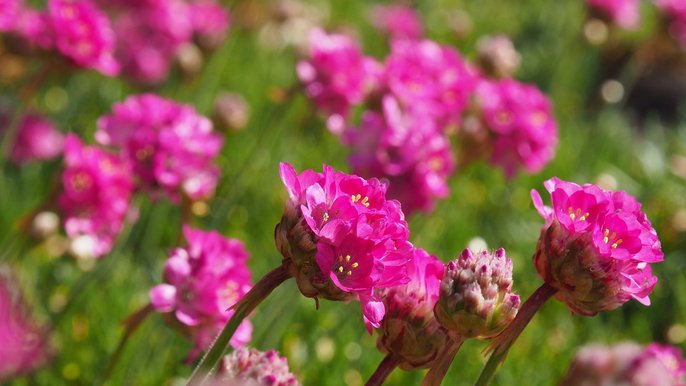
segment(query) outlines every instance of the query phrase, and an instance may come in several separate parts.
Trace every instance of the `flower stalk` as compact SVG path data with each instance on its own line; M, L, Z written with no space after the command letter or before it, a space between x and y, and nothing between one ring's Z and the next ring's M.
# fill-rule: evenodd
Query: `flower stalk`
M436 361L424 377L421 386L440 386L448 371L457 353L465 340L463 337L456 336L448 341Z
M485 350L492 353L489 359L476 382L475 386L485 386L489 385L495 374L497 367L505 358L509 349L543 304L553 296L558 290L546 283L545 283L536 290L522 306L514 320L496 337L491 345Z
M389 353L382 361L377 368L365 385L368 386L378 386L382 385L393 370L399 365L400 361L391 354Z
M283 264L267 274L237 303L232 307L235 312L195 368L191 376L185 386L193 385L197 386L202 385L224 356L229 346L229 342L238 327L245 318L275 289L284 282L291 277L288 271L286 264Z

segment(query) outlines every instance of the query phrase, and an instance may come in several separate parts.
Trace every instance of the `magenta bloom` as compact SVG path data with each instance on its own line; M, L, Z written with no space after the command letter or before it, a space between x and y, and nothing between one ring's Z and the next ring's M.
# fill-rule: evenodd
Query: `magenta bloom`
M8 32L14 29L19 16L23 7L23 0L0 0L0 32Z
M62 133L57 130L53 123L45 118L35 114L28 114L22 121L19 126L18 133L13 145L11 157L14 162L19 163L29 162L35 160L47 160L55 158L61 154L64 146L64 137Z
M213 0L201 0L190 3L190 17L194 32L201 37L214 41L220 41L226 36L230 23L230 14L220 4Z
M291 165L282 162L280 169L281 177L289 193L290 199L281 223L276 227L277 246L287 260L289 271L295 278L302 293L309 297L321 297L333 300L360 300L365 321L371 326L378 327L384 313L384 305L377 296L377 290L406 283L409 279L407 275L407 263L413 259L413 247L407 240L409 234L399 202L386 200L386 186L375 179L366 180L356 176L348 175L325 166L323 174L307 170L298 175Z
M626 193L605 191L593 185L579 185L553 178L544 183L552 199L552 208L543 205L540 195L533 189L531 193L534 204L546 221L540 237L534 260L537 271L547 284L558 290L555 296L568 305L571 310L582 315L591 315L616 308L632 298L646 305L650 304L649 295L658 280L652 273L650 264L662 261L663 255L657 234L635 199Z
M389 181L389 196L400 201L405 212L410 213L416 210L427 211L433 209L436 198L445 198L449 192L447 180L454 171L455 163L449 141L431 116L420 110L409 108L403 111L393 97L387 95L382 99L383 113L368 111L364 113L359 127L350 129L345 134L344 139L353 150L349 161L355 173L362 176L383 178Z
M44 49L52 49L55 45L55 34L53 28L53 24L49 13L45 11L39 11L28 8L23 9L18 17L15 31L19 36L31 45Z
M423 34L423 29L421 20L416 10L411 7L403 5L378 5L373 7L371 14L371 21L374 26L381 31L387 34L393 39L420 39Z
M151 302L156 311L163 313L174 312L175 319L186 329L196 343L196 352L206 349L234 312L228 309L241 299L251 288L250 272L246 264L249 255L242 243L236 239L227 239L216 232L207 232L184 226L183 233L188 245L185 247L173 249L165 265L164 284L160 284L151 289L150 294ZM232 347L241 347L250 340L252 327L249 321L244 320L231 340Z
M11 279L8 272L3 269L0 273L0 343L0 381L33 371L44 364L50 355L45 331L37 327L28 314L26 305L22 301L21 296L16 285Z
M110 251L128 213L133 186L130 169L120 157L106 152L100 148L93 146L85 147L75 135L68 135L65 141L64 152L65 168L62 177L63 190L59 197L58 202L65 220L65 229L68 236L73 239L80 238L88 240L89 254L94 257L103 256Z
M638 27L640 20L640 4L638 0L586 0L587 5L593 10L597 12L611 22L625 29L630 30L636 29Z
M105 75L112 76L117 75L120 69L119 65L114 58L114 52L116 45L116 39L107 15L100 10L90 0L48 0L48 8L53 28L56 32L55 36L57 48L61 54L71 59L80 66L97 70Z
M581 348L577 353L565 377L560 381L560 386L593 385L674 386L683 386L686 382L686 363L679 348L654 343L644 348L632 342L625 342L613 346L589 345Z
M439 126L458 123L461 113L467 106L472 92L476 84L475 74L466 61L452 47L442 46L430 40L417 41L409 40L398 40L392 42L390 55L386 58L386 69L385 73L387 86L398 99L402 106L416 108L436 117Z
M534 86L523 84L513 80L492 81L483 79L476 90L476 98L478 107L491 138L491 162L503 168L507 176L513 176L520 167L530 173L535 173L541 170L554 156L558 141L558 134L557 127L548 98Z
M382 352L389 353L400 362L399 366L406 370L429 367L437 358L447 339L447 333L438 323L434 317L433 308L439 297L439 286L444 273L444 265L434 256L421 249L414 249L414 260L408 265L408 275L410 280L407 284L385 289L382 293L382 298L387 312L381 323L377 345Z
M310 33L308 58L299 62L297 66L297 74L300 80L304 85L307 96L312 99L318 108L322 109L325 113L335 115L345 119L351 107L361 103L377 82L380 71L379 64L373 59L363 56L359 47L350 37L339 34L327 34L322 30L315 27Z
M122 150L125 158L131 163L140 187L146 190L155 192L160 191L172 200L178 201L182 192L193 200L205 198L213 194L220 171L214 163L214 159L220 151L223 141L221 136L214 133L211 121L205 117L198 114L192 106L180 104L153 94L142 94L129 97L122 103L114 104L112 113L99 118L96 139L99 143Z

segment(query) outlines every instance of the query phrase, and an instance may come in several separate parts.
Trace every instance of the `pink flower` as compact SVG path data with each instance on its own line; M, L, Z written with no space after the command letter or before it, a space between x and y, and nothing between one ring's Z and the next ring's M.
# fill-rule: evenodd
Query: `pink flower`
M18 18L20 14L23 7L23 0L0 0L0 32L7 32L12 31L15 27Z
M58 202L65 220L65 229L68 236L73 239L87 240L89 254L94 257L103 256L110 251L128 213L133 186L130 170L122 159L95 146L85 147L76 136L69 134L65 140L64 153L65 168L62 177L63 190L59 197Z
M308 58L297 63L297 74L305 89L307 96L313 100L316 106L326 113L346 119L351 106L362 103L370 91L374 88L381 70L378 63L372 59L363 56L357 43L347 36L340 34L326 34L323 30L316 28L310 31Z
M165 265L164 279L166 283L155 286L150 292L151 302L156 311L163 313L174 312L175 319L187 330L196 342L196 352L206 349L211 344L213 339L233 314L233 310L228 310L251 289L250 272L247 267L248 252L238 239L227 239L216 232L207 232L184 226L183 233L188 245L185 247L173 249ZM239 347L247 343L250 339L252 328L250 322L246 320L242 323L231 341L232 346Z
M0 273L0 343L0 381L7 380L19 375L34 371L45 363L50 355L45 331L35 325L27 311L27 307L23 302L15 282L11 280L10 273L3 269Z
M323 174L308 170L298 175L290 164L282 163L280 167L281 177L289 193L290 199L281 222L277 227L276 234L277 246L286 259L289 271L295 278L302 293L309 297L321 297L333 300L360 300L365 321L371 326L378 327L384 313L384 306L376 294L376 290L406 283L408 279L406 264L413 259L412 245L406 240L409 234L399 202L385 200L386 187L375 179L366 180L356 176L347 175L325 166Z
M16 33L30 44L43 49L52 49L55 45L55 35L52 22L49 14L45 11L38 11L27 8L22 11L18 17L16 28Z
M387 34L393 39L418 39L422 37L423 31L421 20L416 10L408 6L402 5L377 5L373 7L370 17L372 24L381 31Z
M558 141L557 126L553 116L548 98L535 87L517 82L513 80L492 81L483 79L476 90L476 100L484 122L490 134L492 151L490 159L492 163L503 168L507 176L513 176L520 167L530 173L535 173L541 170L554 156Z
M219 42L224 38L228 30L230 23L230 17L228 12L218 3L214 0L201 0L189 3L190 11L190 17L194 32L202 38L208 39L212 41Z
M646 305L651 304L648 296L658 280L652 274L650 264L662 261L663 255L657 234L635 199L626 193L605 191L593 185L579 185L554 178L546 181L545 185L552 198L552 208L543 205L540 195L532 189L531 195L535 206L546 222L541 234L534 260L538 273L549 285L558 290L556 297L567 304L573 312L585 315L593 315L598 312L614 309L633 298Z
M155 192L160 191L176 202L182 192L194 201L213 195L220 171L213 162L221 148L223 140L221 136L214 133L211 121L205 117L198 114L192 106L180 104L153 94L142 94L129 97L122 103L114 104L112 113L99 118L96 139L101 144L121 149L126 159L131 163L139 184L143 189Z
M400 362L399 366L406 370L429 367L437 358L447 339L447 333L438 323L434 317L433 308L439 296L439 287L444 271L444 265L434 256L421 249L414 249L414 260L408 266L408 275L411 279L407 284L385 289L381 296L385 305L386 313L381 323L377 345L382 352L389 353Z
M653 3L665 13L668 19L669 27L669 31L674 38L683 46L686 47L686 3L679 0L653 0Z
M476 84L475 74L466 61L452 47L442 46L430 40L417 41L409 40L398 40L391 43L391 52L386 61L386 69L385 74L387 86L398 100L402 106L422 110L435 117L440 126L458 123L461 113L467 106L472 92Z
M223 358L217 376L218 381L215 385L248 386L299 386L300 383L289 368L286 358L279 356L278 352L272 350L265 352L261 352L255 349L249 348L240 348Z
M419 110L408 108L403 111L393 97L387 95L382 100L383 114L372 111L364 112L360 126L346 131L344 139L352 148L350 163L354 172L365 177L375 177L387 179L389 183L389 196L400 201L405 212L410 213L416 210L429 211L433 208L435 199L447 197L449 190L447 180L454 171L455 163L449 142L432 117Z
M683 386L686 382L686 363L680 350L675 347L662 345L654 343L644 348L632 342L625 342L613 346L589 345L581 348L575 356L565 377L560 381L560 386L587 385L621 385L644 386Z
M633 30L638 27L640 20L640 4L638 0L585 0L588 6L599 13L610 21L627 30Z
M14 162L19 163L29 162L35 160L47 160L55 158L61 154L64 146L64 136L57 129L52 122L41 116L34 114L28 114L22 121L19 126L18 133L13 145L11 157Z
M77 64L83 67L96 69L105 75L112 76L117 75L120 69L119 65L113 56L116 45L115 35L110 24L108 17L89 0L48 0L48 9L54 31L59 31L55 35L57 49L65 56L71 59Z

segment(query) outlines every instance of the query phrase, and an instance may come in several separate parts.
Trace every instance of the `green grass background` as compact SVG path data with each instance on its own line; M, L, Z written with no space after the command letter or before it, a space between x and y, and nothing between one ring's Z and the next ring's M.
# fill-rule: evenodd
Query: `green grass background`
M665 127L653 118L638 132L618 105L603 105L596 96L600 70L599 49L583 41L582 28L586 16L583 0L474 1L422 0L419 5L430 38L456 47L470 58L478 36L501 32L510 34L523 57L518 79L535 83L552 97L560 129L560 145L555 159L541 174L505 180L501 172L479 162L451 178L451 196L439 202L435 212L410 217L411 241L446 261L456 257L473 237L482 237L492 249L503 245L514 262L515 289L525 298L541 284L530 261L542 221L529 201L529 189L543 190L542 182L553 175L579 183L593 182L606 173L616 178L619 187L638 197L659 233L665 250L665 262L654 267L659 280L649 308L632 301L620 309L591 318L572 315L562 304L552 301L545 305L515 345L493 383L501 385L552 385L562 376L575 350L584 343L634 340L643 343L672 340L681 345L685 337L672 333L685 323L686 291L684 230L674 226L674 214L686 207L686 183L669 169L673 155L686 155L686 125ZM139 221L125 230L113 252L89 270L83 270L72 257L48 258L44 248L17 235L17 221L43 201L60 166L59 162L17 168L3 160L0 177L0 257L13 267L37 317L53 327L52 342L58 354L49 366L31 376L14 380L12 385L91 385L102 375L122 333L120 322L148 302L147 291L160 280L167 250L175 246L180 233L180 209L164 201L154 203L140 196L134 202L141 208ZM346 150L327 130L301 94L279 104L267 97L274 88L288 89L297 83L294 72L297 55L291 50L269 51L258 44L256 30L233 28L227 41L206 61L204 69L194 80L183 79L177 72L154 92L192 105L209 116L216 93L228 90L241 92L251 104L252 116L246 130L227 134L221 158L222 178L208 216L194 219L194 225L243 240L251 254L249 262L255 281L279 263L280 257L273 244L273 227L280 219L286 195L278 176L278 162L289 161L298 169L321 167L322 162L347 171ZM375 338L365 332L358 305L322 301L319 311L290 281L276 291L251 317L255 328L251 345L261 349L275 348L288 357L291 368L306 385L359 385L370 376L383 356L375 349ZM92 144L96 117L110 111L110 105L139 90L125 83L87 71L45 82L32 102L55 119L64 131L75 131ZM108 385L174 385L190 374L191 369L183 362L192 345L165 325L160 315L152 315L131 339ZM358 30L365 53L383 57L388 49L384 38L369 26L366 15L370 1L349 0L315 3L330 8L329 26L348 26ZM472 385L485 361L481 354L485 342L468 341L457 356L444 384ZM639 31L618 36L621 40L638 43L648 38L654 26L654 11L645 3L644 24ZM465 38L457 38L448 27L457 9L469 13L473 31ZM423 371L405 372L398 370L387 380L389 385L419 385ZM12 95L17 91L7 87L1 93Z

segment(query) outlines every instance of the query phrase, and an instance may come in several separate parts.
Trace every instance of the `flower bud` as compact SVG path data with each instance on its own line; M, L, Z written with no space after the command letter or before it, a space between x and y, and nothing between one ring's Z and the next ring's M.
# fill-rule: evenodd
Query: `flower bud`
M477 61L481 68L489 75L496 78L504 78L511 77L518 69L521 61L521 57L515 48L511 40L505 35L498 35L481 38L477 44Z
M441 282L439 299L434 308L434 312L437 319L442 326L464 338L488 339L500 333L515 318L520 302L519 296L511 292L512 286L512 261L506 257L505 250L501 248L492 253L484 251L475 254L466 248L457 259L448 263L444 276Z
M261 352L255 349L249 348L240 348L229 355L225 356L222 361L217 377L219 380L219 384L225 384L235 386L297 386L301 384L294 375L290 372L286 358L280 357L276 351Z
M390 288L385 290L382 297L386 308L386 315L381 324L377 346L380 351L391 354L400 362L398 366L405 370L430 367L445 345L448 338L447 332L436 320L433 314L433 307L438 298L440 281L444 272L444 266L437 258L420 249L416 248L414 262L408 270L411 281L407 284Z

